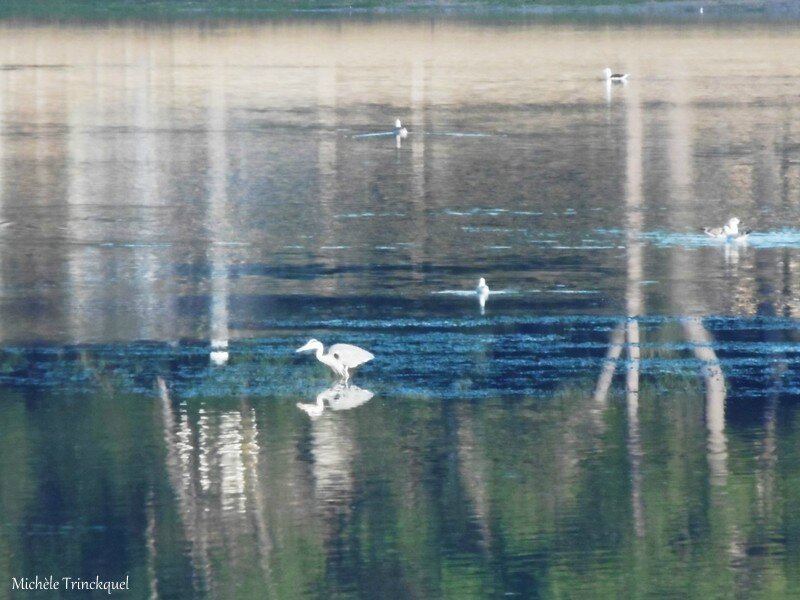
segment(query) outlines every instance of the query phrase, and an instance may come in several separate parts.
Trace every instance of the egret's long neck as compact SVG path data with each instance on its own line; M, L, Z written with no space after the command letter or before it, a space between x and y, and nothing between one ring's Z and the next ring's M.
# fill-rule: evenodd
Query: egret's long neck
M323 359L323 349L322 345L318 345L315 350L315 354L316 358L322 362L324 362Z
M337 361L330 355L324 355L321 349L318 349L316 355L317 359L324 364L328 365L330 367L334 370L338 372L340 371Z

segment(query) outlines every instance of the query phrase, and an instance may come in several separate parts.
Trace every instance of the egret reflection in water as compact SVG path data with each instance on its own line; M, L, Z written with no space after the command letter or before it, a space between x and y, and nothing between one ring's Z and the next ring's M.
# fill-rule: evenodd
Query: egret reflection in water
M325 409L325 402L327 401L330 410L339 411L349 410L362 405L371 400L374 395L371 391L360 388L360 387L343 383L338 383L333 386L321 392L317 395L315 403L297 403L296 406L305 412L313 419L322 415Z

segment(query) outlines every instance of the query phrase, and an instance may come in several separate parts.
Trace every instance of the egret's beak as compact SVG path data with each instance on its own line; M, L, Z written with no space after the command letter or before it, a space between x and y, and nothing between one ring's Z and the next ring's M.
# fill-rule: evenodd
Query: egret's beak
M310 344L311 343L308 343L294 351L296 352L294 353L298 353L310 350L311 349Z

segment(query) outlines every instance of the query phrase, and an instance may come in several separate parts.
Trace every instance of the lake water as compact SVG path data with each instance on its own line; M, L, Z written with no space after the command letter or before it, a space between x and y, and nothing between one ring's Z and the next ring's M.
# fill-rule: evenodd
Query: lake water
M260 23L0 24L0 532L0 598L38 596L11 590L12 577L54 577L129 581L131 598L787 598L800 587L800 109L800 33L795 26L686 22L674 25L419 20L291 20ZM376 355L344 390L314 357L292 352L310 338L362 345ZM743 243L712 240L700 231L735 216L755 232ZM605 66L632 73L627 85L605 85ZM472 291L481 276L493 290L483 308ZM401 141L387 134L397 117L411 132Z

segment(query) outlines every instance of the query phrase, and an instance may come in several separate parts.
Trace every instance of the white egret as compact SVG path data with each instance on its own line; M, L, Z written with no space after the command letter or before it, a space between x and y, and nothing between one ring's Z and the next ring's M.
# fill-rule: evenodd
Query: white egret
M373 354L359 347L348 344L334 344L329 348L327 353L323 352L324 348L322 343L315 339L311 339L303 346L295 351L297 352L314 351L317 359L321 362L329 367L346 382L350 379L350 370L355 368L373 359Z
M626 82L630 74L624 73L625 74L619 73L612 73L611 69L607 67L603 71L605 75L607 81L618 83Z
M322 392L318 397L322 396L326 400L331 409L335 411L341 411L353 409L371 400L374 395L371 391L364 389L354 385L345 385L340 383Z

